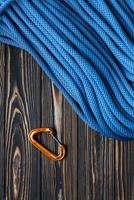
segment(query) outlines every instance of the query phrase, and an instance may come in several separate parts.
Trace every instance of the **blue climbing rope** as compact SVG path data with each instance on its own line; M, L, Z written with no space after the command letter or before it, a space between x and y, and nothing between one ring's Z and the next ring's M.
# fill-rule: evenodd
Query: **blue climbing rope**
M0 42L15 46L24 49L31 54L41 67L48 77L49 77L62 93L79 116L83 120L92 128L109 137L116 139L126 140L134 138L134 1L130 0L125 1L121 0L62 0L2 0L0 3Z

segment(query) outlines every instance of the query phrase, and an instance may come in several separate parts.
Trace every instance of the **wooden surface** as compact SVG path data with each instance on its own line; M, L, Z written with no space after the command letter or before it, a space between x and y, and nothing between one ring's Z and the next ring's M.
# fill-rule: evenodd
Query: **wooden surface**
M85 123L81 121L66 101L45 75L41 69L28 53L19 49L3 45L0 45L0 133L0 200L134 200L134 141L124 142L115 141L104 137L87 127ZM55 127L57 131L57 137L66 145L67 151L66 157L63 161L55 162L44 156L30 144L27 137L30 130L39 127ZM44 137L43 133L38 139L44 144L56 151L56 146L52 139Z

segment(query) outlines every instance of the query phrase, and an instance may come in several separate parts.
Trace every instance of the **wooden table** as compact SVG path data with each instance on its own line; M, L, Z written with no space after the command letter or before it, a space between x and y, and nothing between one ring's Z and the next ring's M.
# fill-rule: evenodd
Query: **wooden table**
M0 45L0 131L1 129L0 138L0 200L89 200L134 200L134 141L124 142L115 141L102 136L89 128L79 118L56 88L29 54L22 50L10 46ZM66 158L62 161L55 162L46 157L30 144L28 140L28 134L30 130L38 127L55 127L57 131L57 137L66 145L67 151ZM51 138L47 138L42 134L38 139L45 145L52 149L57 147Z

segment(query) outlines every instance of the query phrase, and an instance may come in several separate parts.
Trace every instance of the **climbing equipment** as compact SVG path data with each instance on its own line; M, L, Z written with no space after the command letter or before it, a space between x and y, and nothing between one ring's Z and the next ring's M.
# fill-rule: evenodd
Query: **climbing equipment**
M50 128L37 128L32 130L31 130L29 134L29 139L32 144L44 154L50 158L56 161L58 160L62 160L65 156L65 149L64 144L63 146L60 142L54 135L55 132L54 129ZM55 154L46 148L38 142L35 138L36 134L37 135L41 133L50 134L53 138L59 145L58 149L59 153L58 155Z

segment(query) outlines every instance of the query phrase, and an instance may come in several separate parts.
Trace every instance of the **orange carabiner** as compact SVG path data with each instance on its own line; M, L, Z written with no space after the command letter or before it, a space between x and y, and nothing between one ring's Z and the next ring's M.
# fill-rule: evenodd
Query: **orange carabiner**
M54 129L50 128L38 128L31 130L29 134L29 139L32 144L44 154L50 158L54 160L62 160L65 156L65 148L60 142L53 134L54 134ZM53 138L59 145L58 149L59 153L58 155L55 154L43 146L37 141L36 141L34 136L40 133L46 133L50 134Z

